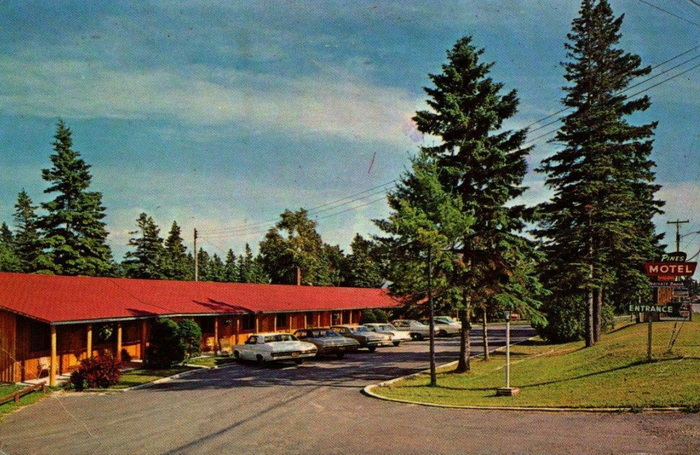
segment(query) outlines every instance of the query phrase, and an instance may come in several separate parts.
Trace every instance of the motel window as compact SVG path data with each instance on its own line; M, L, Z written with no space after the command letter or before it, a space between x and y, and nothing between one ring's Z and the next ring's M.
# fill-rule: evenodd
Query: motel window
M285 313L277 313L276 318L276 324L277 328L287 328L288 326L288 315Z
M312 312L307 312L305 315L306 325L310 327L316 326L315 325L314 316L314 313Z
M199 317L196 321L200 328L203 333L214 333L215 321L215 317Z
M251 330L255 330L255 315L253 314L247 314L242 316L241 321L241 326L242 330L246 331Z
M51 335L50 326L47 324L29 320L28 331L29 329L29 351L32 352L43 351L51 349Z

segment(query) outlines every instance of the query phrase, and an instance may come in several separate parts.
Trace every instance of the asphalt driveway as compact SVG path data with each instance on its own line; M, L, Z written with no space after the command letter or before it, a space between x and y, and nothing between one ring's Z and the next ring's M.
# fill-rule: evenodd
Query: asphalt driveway
M251 364L237 364L227 368L200 371L185 377L122 393L58 394L8 416L0 424L0 454L180 454L248 453L265 454L424 454L518 453L531 454L582 453L619 454L700 453L700 417L695 414L622 414L540 413L443 409L387 402L363 396L360 391L364 386L426 368L428 342L409 342L403 346L381 348L375 353L358 353L341 359L312 360L299 367L261 367ZM438 339L437 358L440 363L456 360L459 339ZM493 345L502 344L503 330L492 330ZM514 332L514 339L527 337L531 333L519 326ZM472 341L478 350L479 337L477 332Z

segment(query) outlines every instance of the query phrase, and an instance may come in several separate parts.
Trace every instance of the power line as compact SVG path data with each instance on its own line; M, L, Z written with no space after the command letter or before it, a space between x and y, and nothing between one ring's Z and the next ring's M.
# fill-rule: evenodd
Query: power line
M310 216L316 215L348 205L363 200L381 193L384 194L389 186L394 184L397 180L393 180L382 184L321 205L308 209L307 212ZM242 234L248 231L257 231L263 227L270 227L280 221L276 219L247 225L241 225L203 232L209 237L224 236L228 237L231 234Z
M640 2L658 10L670 15L676 18L691 24L695 26L700 27L700 23L694 22L684 17L680 16L665 9L657 6L645 0L637 0ZM692 0L688 0L697 6L700 6L698 3Z

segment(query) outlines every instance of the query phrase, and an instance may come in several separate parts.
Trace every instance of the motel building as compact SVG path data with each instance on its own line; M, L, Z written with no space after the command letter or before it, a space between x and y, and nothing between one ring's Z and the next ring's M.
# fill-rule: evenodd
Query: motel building
M325 327L340 323L358 323L365 309L390 309L399 305L383 289L374 289L233 283L194 282L63 276L11 273L0 273L0 382L12 383L47 377L50 385L56 385L56 376L73 371L83 359L103 353L109 354L120 360L144 358L148 344L150 326L156 318L167 317L176 320L191 318L202 328L202 349L206 352L216 351L222 339L234 344L243 343L251 332L292 332L297 329L311 327Z

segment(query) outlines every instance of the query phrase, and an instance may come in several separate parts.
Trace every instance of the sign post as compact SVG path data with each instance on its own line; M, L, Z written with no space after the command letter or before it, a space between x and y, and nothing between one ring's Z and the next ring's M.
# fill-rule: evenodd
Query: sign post
M652 362L652 357L653 313L673 313L673 305L660 305L658 301L659 299L659 288L673 288L682 287L682 283L675 280L679 276L688 277L692 276L695 273L697 262L686 262L687 255L683 252L677 251L675 253L663 254L661 261L645 263L645 271L647 276L652 280L650 284L655 288L656 300L656 305L629 305L629 311L645 312L647 316L648 326L647 362Z

